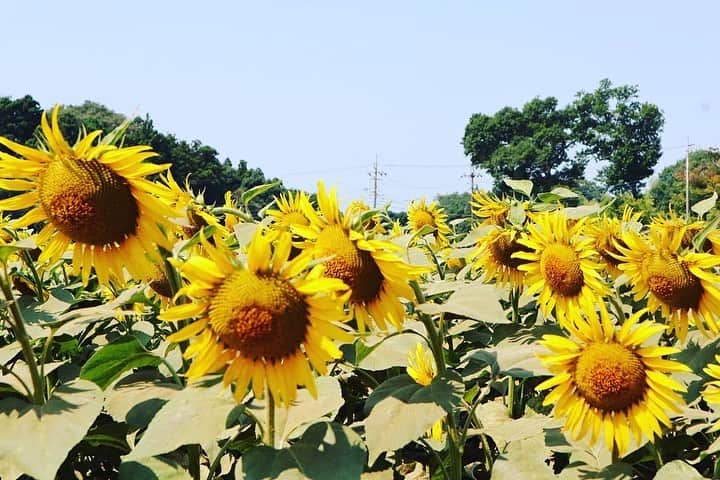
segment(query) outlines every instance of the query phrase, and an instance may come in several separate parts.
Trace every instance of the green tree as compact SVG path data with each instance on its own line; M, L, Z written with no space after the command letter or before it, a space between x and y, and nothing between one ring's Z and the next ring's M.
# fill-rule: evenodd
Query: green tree
M548 191L557 185L562 184L572 187L583 176L587 160L583 158L571 158L568 153L574 142L570 134L571 120L566 109L558 109L558 100L552 96L542 99L536 98L525 104L521 110L509 107L505 107L491 116L483 114L474 114L466 127L463 142L465 154L470 156L471 163L488 171L494 179L496 189L502 188L502 178L529 179L533 181L538 192Z
M638 87L628 85L613 87L609 79L604 79L597 90L590 93L579 91L575 100L568 108L569 116L573 119L572 128L572 136L580 147L577 157L607 163L600 169L599 178L612 193L629 192L637 197L645 184L645 179L650 176L661 155L660 133L664 123L663 114L656 105L638 101Z
M40 105L32 96L28 95L14 100L9 97L0 97L0 135L19 143L26 144L31 142L36 128L39 124L42 112Z
M690 194L690 205L709 197L716 191L720 192L720 150L712 149L695 151L690 154L689 162L690 172L689 178ZM663 169L649 191L649 195L657 209L665 212L671 209L677 213L685 213L685 158Z
M468 219L471 213L470 202L470 194L467 192L453 192L455 193L443 194L439 194L435 197L438 203L444 210L448 217L448 222L461 219ZM468 221L457 225L456 231L463 232L469 231L471 225Z

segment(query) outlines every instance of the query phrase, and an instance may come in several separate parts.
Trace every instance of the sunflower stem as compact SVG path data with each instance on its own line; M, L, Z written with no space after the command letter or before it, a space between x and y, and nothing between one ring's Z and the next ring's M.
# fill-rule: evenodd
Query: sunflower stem
M512 323L516 324L520 322L519 305L519 301L520 293L519 287L513 287L510 291L510 296L512 311Z
M509 418L514 419L514 415L515 387L514 379L510 376L508 376L507 406L507 409Z
M657 469L659 470L664 464L660 450L659 446L657 444L650 442L649 444L653 454Z
M6 299L8 307L14 320L9 322L19 343L20 343L24 359L28 366L33 386L32 402L40 405L44 403L44 383L39 371L36 359L26 330L24 326L24 319L21 311L13 295L8 276L7 265L3 264L2 274L0 274L0 286Z
M275 448L275 403L274 398L271 391L267 390L267 401L266 406L267 412L267 427L265 431L265 436L264 443L271 448Z
M22 257L26 265L32 274L33 280L35 284L36 296L37 300L41 303L45 301L43 285L40 277L38 273L29 251L25 250L22 250Z

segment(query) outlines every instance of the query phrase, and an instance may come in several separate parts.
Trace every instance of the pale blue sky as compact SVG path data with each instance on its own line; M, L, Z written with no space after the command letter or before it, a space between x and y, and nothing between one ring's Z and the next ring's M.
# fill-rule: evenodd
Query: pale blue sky
M301 1L247 2L65 1L4 1L1 37L3 49L0 96L33 95L46 108L56 103L75 104L90 98L124 114L151 114L158 129L211 145L233 160L244 159L269 175L283 178L287 186L313 190L318 177L338 186L342 199L369 198L369 171L376 154L386 175L381 184L382 200L392 201L394 210L404 209L410 198L468 189L469 164L460 144L468 118L475 112L492 113L505 105L519 106L535 96L556 96L564 105L579 90L593 90L604 76L619 84L639 84L642 99L657 103L666 115L662 167L683 156L686 137L699 146L720 145L720 63L718 58L720 2L539 2ZM423 169L389 165L431 165Z

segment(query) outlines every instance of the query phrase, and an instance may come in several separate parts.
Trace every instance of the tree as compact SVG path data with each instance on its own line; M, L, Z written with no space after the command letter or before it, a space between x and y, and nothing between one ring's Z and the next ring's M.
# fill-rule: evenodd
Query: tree
M567 153L574 143L570 133L571 120L566 109L557 109L558 100L552 96L542 99L536 98L525 104L521 110L505 107L491 116L483 114L473 114L466 128L463 142L465 154L470 156L471 163L487 170L494 178L496 188L501 188L503 178L528 179L533 181L538 192L547 191L560 184L572 187L583 175L587 161L582 158L571 158Z
M691 153L689 160L690 171L689 179L690 193L689 197L691 206L695 203L711 196L713 192L720 191L720 150L714 149L710 150L699 150ZM656 182L654 182L649 191L649 195L652 199L655 207L661 211L671 209L677 213L685 213L685 158L662 170Z
M36 127L39 125L42 112L40 105L32 96L28 95L14 100L9 97L0 97L0 135L22 144L30 143L33 137Z
M470 194L467 192L453 192L455 193L443 194L438 194L436 197L437 202L444 210L447 215L448 222L460 219L465 219L469 218L471 214L470 201ZM468 221L458 225L457 231L461 232L465 232L469 231L471 225Z
M613 87L609 79L604 79L593 93L579 92L575 100L569 107L569 114L572 119L572 137L581 145L578 157L608 163L600 169L599 178L612 193L628 192L637 197L645 184L645 179L650 176L661 155L660 133L664 123L663 114L656 105L638 101L638 86L626 86Z

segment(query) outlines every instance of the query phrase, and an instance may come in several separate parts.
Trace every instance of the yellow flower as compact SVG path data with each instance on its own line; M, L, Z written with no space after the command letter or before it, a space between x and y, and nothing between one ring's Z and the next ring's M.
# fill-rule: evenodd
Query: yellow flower
M671 238L678 235L681 239L680 244L680 248L691 248L694 236L704 228L705 223L702 221L687 222L683 217L679 217L671 210L668 217L662 216L654 217L649 226L649 230Z
M272 228L282 231L290 231L292 226L309 226L313 221L318 222L317 215L307 195L301 191L284 193L274 199L278 209L270 209L266 212L272 219Z
M279 402L287 405L295 398L298 385L304 385L313 396L317 394L314 378L308 363L321 375L327 373L326 362L342 356L332 340L352 341L352 336L332 322L342 316L343 292L347 287L340 280L323 277L318 267L308 272L309 256L300 256L288 262L291 245L290 234L272 235L277 238L273 250L270 238L259 229L248 246L246 263L242 264L221 243L216 247L200 236L206 256L195 255L177 266L189 284L178 292L191 298L191 302L170 308L159 316L160 320L173 321L196 318L193 322L168 337L169 342L177 342L192 339L184 355L194 359L186 374L191 380L227 367L223 378L225 385L235 384L235 397L239 402L244 396L250 383L256 398L261 398L266 387Z
M708 404L716 406L720 405L720 355L716 355L715 358L716 363L707 365L703 370L705 373L713 379L705 383L705 387L702 393L702 397ZM720 421L709 430L712 432L720 430Z
M624 231L622 238L625 246L615 243L621 255L617 257L621 262L619 268L628 276L636 302L647 296L650 313L660 308L664 317L668 320L670 328L676 332L680 340L684 341L687 334L689 324L693 324L702 332L707 334L706 327L714 334L720 333L720 328L717 323L720 312L720 276L712 272L714 267L720 265L720 256L707 253L679 253L683 235L669 234L656 230L651 232L647 240L639 233L632 231Z
M377 212L362 221L360 228L371 235L382 235L387 233L382 221L383 218L381 212ZM353 200L346 210L346 215L357 220L354 221L360 221L363 214L367 212L371 211L371 207L361 200Z
M614 279L618 278L622 272L617 267L620 262L616 257L619 253L614 244L624 245L622 238L622 233L628 224L640 222L641 213L633 213L632 207L625 206L621 220L614 217L602 216L586 226L585 233L594 240L594 248L598 253L603 261L605 269L610 276Z
M87 283L93 266L101 284L107 284L111 278L119 282L124 282L124 267L136 278L144 278L152 268L152 262L148 257L156 251L156 244L165 245L169 242L158 224L167 225L167 218L174 216L174 212L158 199L157 194L166 194L166 189L149 181L144 177L167 170L168 166L145 163L146 159L156 156L147 145L121 148L96 141L102 132L96 131L83 136L71 147L66 141L58 125L59 107L54 107L50 125L45 114L41 117L42 145L40 149L28 148L0 136L0 143L15 153L17 157L0 152L0 188L25 193L0 201L0 210L31 209L13 224L18 227L40 222L48 222L36 238L43 250L38 262L56 262L69 247L73 248L74 274L81 274L83 282Z
M553 312L559 324L566 325L583 317L597 318L596 304L603 315L607 313L601 298L609 292L598 272L602 267L593 259L598 255L592 247L592 240L581 236L585 219L581 219L569 227L565 213L558 211L540 213L535 216L535 224L528 226L528 233L519 239L519 243L532 251L520 251L512 254L512 258L526 261L516 269L526 272L525 282L528 286L527 295L539 294L538 305L544 315L549 316Z
M449 244L448 234L451 234L451 230L447 223L447 216L444 212L444 209L437 204L436 200L427 205L425 198L411 202L408 211L408 221L411 233L418 233L423 227L428 226L432 228L436 245L441 247Z
M186 218L180 221L178 234L182 233L181 237L189 238L193 236L206 226L213 226L223 238L227 237L230 233L208 209L204 202L202 193L196 196L192 191L187 178L183 189L175 180L170 171L166 174L160 176L161 180L168 188L170 194L165 196L166 203L175 210L184 214Z
M309 226L295 225L292 230L312 243L307 250L317 259L328 258L324 263L324 271L327 276L340 279L350 288L349 306L356 319L359 330L364 331L366 327L375 323L382 330L387 329L387 320L399 330L404 322L405 309L399 298L413 299L414 293L408 282L415 279L428 270L423 267L414 267L404 262L398 254L401 248L387 241L367 239L364 234L351 228L350 220L339 211L335 189L327 193L322 182L318 182L318 192L317 197L322 217L314 215Z
M501 286L508 284L512 287L522 287L526 273L518 268L527 261L512 256L517 252L531 252L532 250L519 242L520 234L518 230L510 228L502 228L494 226L478 243L476 248L471 252L468 258L472 265L473 271L484 271L483 281L488 282L494 281Z
M239 217L235 215L229 213L225 213L225 220L224 218L225 228L232 232L234 228L240 221ZM224 196L224 208L229 209L238 209L234 198L232 192L227 191Z
M410 352L408 356L408 365L406 369L407 374L417 383L423 386L429 386L437 374L437 371L432 353L428 350L425 350L422 344L418 343L415 350ZM425 434L430 438L437 441L441 441L443 437L443 429L444 417L433 424L432 428Z
M669 377L667 373L691 371L688 367L678 362L661 358L680 351L674 347L641 346L651 337L663 331L665 327L650 321L638 322L647 311L643 309L629 317L618 330L608 322L580 321L571 330L573 336L544 335L540 343L553 353L541 356L542 361L555 376L537 386L538 390L554 389L545 397L544 405L555 404L554 416L566 419L564 429L576 439L583 438L590 432L590 443L595 444L602 432L607 450L612 450L614 444L621 456L628 452L631 433L639 447L643 436L652 442L662 435L662 424L669 428L671 424L666 411L681 412L684 401L676 392L685 392L685 387Z
M482 220L480 225L491 225L504 226L506 222L510 207L510 205L507 201L503 201L491 194L481 191L474 191L470 203L473 214Z

